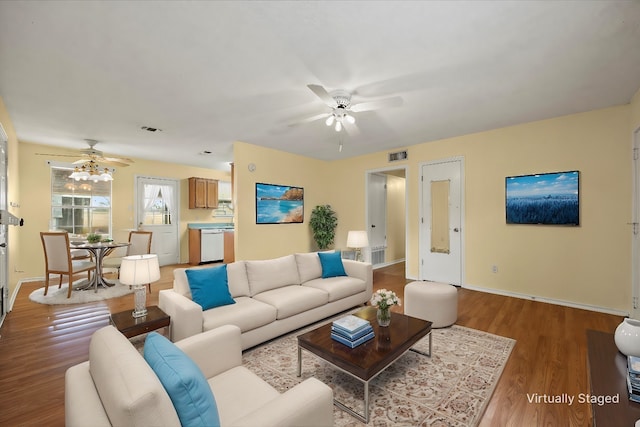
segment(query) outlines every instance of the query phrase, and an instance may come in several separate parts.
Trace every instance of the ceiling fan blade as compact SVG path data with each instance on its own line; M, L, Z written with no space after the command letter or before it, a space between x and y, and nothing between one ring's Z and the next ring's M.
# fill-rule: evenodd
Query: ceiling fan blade
M393 107L397 107L403 105L403 99L399 96L387 98L381 100L361 103L356 104L351 106L350 110L354 112L359 112L375 110L383 108Z
M125 163L129 164L132 163L136 163L132 160L127 158L125 158L104 157L98 159L102 159L101 161L106 162L104 161L119 163Z
M306 86L326 104L330 107L333 108L337 107L337 103L329 94L323 86L310 84Z
M359 136L360 134L360 130L358 126L357 127L357 122L351 123L350 122L345 120L343 123L344 129L347 134L351 137Z
M323 113L321 114L316 115L303 119L302 119L293 123L289 124L290 127L298 126L298 125L307 123L326 118L331 114L329 113Z
M78 155L76 154L60 154L42 153L35 153L35 155L49 156L54 157L78 157Z
M102 159L96 159L95 162L99 164L104 164L114 166L118 166L125 167L129 166L129 163L126 163L118 160L122 160L124 159L119 159L109 160L106 158Z

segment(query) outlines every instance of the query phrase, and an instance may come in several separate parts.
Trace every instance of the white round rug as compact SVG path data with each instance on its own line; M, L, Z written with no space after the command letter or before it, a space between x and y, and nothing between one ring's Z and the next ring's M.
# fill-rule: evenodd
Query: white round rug
M135 292L129 286L118 284L109 288L98 287L98 292L96 293L93 288L88 290L73 290L70 298L67 298L68 287L65 283L59 290L56 285L51 284L46 297L44 294L44 287L35 290L29 296L30 300L38 303L51 305L64 304L78 304L98 301L118 297Z

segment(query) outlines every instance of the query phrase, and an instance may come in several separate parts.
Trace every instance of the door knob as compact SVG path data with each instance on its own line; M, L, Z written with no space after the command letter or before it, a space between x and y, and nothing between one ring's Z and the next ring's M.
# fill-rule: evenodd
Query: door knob
M459 230L457 227L452 230L455 232L459 232Z

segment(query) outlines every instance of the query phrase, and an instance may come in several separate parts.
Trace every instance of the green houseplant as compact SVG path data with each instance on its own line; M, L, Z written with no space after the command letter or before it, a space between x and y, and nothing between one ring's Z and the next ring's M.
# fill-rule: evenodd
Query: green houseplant
M322 250L328 249L334 242L335 232L337 225L337 217L335 212L330 205L317 205L312 211L310 219L310 226L312 230L314 239L319 249Z

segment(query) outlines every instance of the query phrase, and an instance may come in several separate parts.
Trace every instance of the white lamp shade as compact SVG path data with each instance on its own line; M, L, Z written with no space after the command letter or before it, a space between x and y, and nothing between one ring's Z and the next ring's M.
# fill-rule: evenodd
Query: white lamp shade
M157 254L146 254L142 255L136 255L123 257L120 269L120 282L125 285L144 285L155 282L160 279L160 274L159 263Z
M354 248L363 248L369 246L368 237L366 231L349 231L347 241L347 247Z

